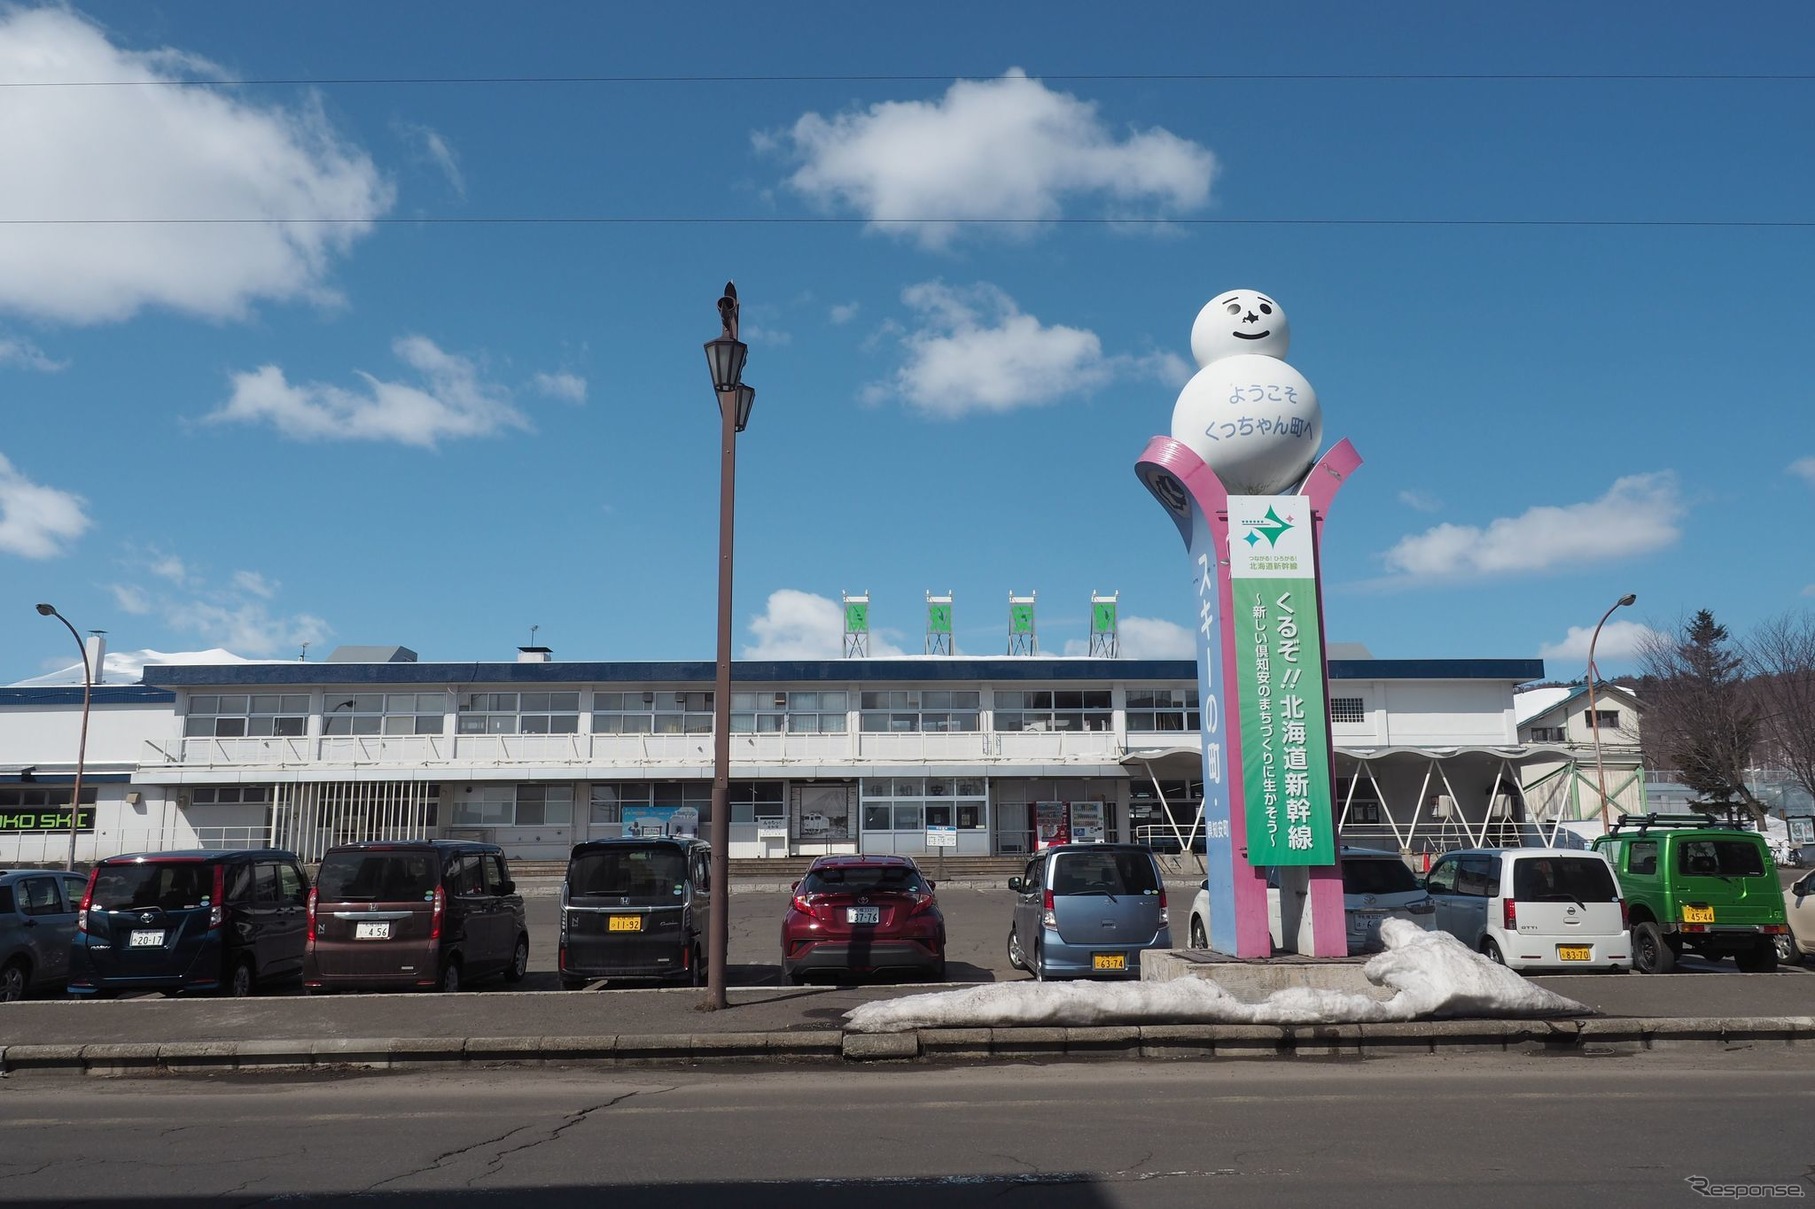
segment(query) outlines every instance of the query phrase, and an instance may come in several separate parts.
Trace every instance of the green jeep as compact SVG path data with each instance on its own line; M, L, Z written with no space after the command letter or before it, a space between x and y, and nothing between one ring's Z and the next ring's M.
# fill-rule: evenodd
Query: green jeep
M1720 825L1710 814L1652 814L1621 817L1608 833L1595 839L1592 846L1611 861L1629 909L1633 967L1643 973L1668 973L1686 948L1711 961L1731 954L1741 972L1769 972L1777 968L1776 936L1787 931L1782 889L1765 838L1758 833Z

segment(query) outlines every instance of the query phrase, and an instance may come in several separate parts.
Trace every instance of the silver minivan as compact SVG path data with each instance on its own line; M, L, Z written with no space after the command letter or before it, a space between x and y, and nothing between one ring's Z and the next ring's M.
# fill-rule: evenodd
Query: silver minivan
M1448 932L1472 949L1514 969L1623 970L1632 966L1626 907L1611 865L1600 852L1563 849L1508 848L1459 850L1444 854L1427 873L1424 886L1436 905L1435 929Z
M1022 876L1009 879L1008 888L1017 894L1008 942L1008 959L1015 968L1031 972L1039 980L1082 977L1139 977L1141 950L1171 947L1163 876L1151 851L1143 846L1124 844L1071 844L1045 848L1030 859Z

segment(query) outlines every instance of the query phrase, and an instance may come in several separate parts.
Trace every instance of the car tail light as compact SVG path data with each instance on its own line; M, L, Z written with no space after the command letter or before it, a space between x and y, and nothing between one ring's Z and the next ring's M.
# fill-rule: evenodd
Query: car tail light
M77 927L79 931L85 933L89 932L89 914L92 904L97 870L91 872L80 906L77 917Z
M1764 934L1784 934L1789 932L1787 925L1776 925L1764 925L1761 930Z
M936 900L932 894L914 894L913 901L908 913L910 917L925 913L933 907Z
M811 918L820 918L817 908L810 900L810 896L802 894L797 894L793 897L792 904L793 909Z
M224 902L225 892L225 866L215 865L213 872L213 894L209 916L209 926L211 930L220 928L224 925L225 906Z
M313 945L317 939L317 918L318 887L311 887L306 900L306 942Z
M430 939L437 940L441 938L446 899L446 893L443 887L437 886L434 892Z
M1620 910L1621 924L1622 930L1630 930L1630 921L1629 908L1627 902L1623 898L1618 900Z
M567 946L563 942L558 949L558 970L564 972L567 968Z
M1055 898L1052 890L1048 889L1043 892L1042 905L1042 915L1041 922L1043 927L1056 929L1057 925L1055 911Z
M1159 893L1159 906L1162 912L1167 909L1168 903L1166 891L1162 883Z
M1503 902L1503 928L1508 932L1517 932L1517 904L1515 900L1509 897Z

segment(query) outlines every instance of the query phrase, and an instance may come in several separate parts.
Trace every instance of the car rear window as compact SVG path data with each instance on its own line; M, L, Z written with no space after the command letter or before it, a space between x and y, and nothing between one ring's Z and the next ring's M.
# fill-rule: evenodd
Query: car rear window
M213 892L214 866L193 862L174 863L136 862L131 864L101 867L96 873L91 907L107 911L155 908L170 910L198 907L209 902Z
M0 914L12 914L15 908L12 886L0 886Z
M1093 893L1121 894L1158 894L1159 886L1153 859L1144 852L1058 853L1052 880L1053 894L1070 895Z
M810 870L798 889L802 894L844 892L849 893L880 892L925 893L924 884L916 869L899 865L861 865L857 866L836 866Z
M1613 902L1619 898L1617 886L1606 864L1600 860L1564 857L1554 858L1521 859L1514 862L1512 898L1523 901Z
M317 878L318 899L333 902L399 902L426 899L433 894L438 883L438 854L432 851L331 853L324 857Z
M1396 858L1343 858L1342 867L1343 892L1347 895L1382 895L1415 892L1420 888L1408 865Z
M1683 840L1678 846L1678 872L1694 876L1742 877L1763 875L1765 871L1762 847L1757 841L1734 839Z
M645 848L633 847L611 848L578 854L570 860L567 878L570 895L578 896L606 896L648 903L673 902L687 879L687 861L683 854L671 846Z

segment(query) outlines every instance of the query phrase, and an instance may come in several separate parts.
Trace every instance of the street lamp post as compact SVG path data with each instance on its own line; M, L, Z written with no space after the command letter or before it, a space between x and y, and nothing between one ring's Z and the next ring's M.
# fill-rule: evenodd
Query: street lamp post
M729 918L729 787L733 553L736 436L747 426L755 391L741 381L749 347L739 340L739 304L734 283L728 282L718 304L722 334L704 346L721 415L721 462L716 674L714 700L714 766L710 827L712 892L710 914L707 995L701 1006L708 1011L728 1007L726 994Z
M1587 669L1588 703L1589 718L1594 744L1601 823L1604 831L1608 828L1609 807L1607 794L1598 714L1596 710L1595 685L1598 673L1594 657L1595 647L1602 628L1608 619L1618 608L1633 605L1636 601L1636 595L1628 593L1617 600L1603 615L1593 631L1589 649Z
M75 867L85 761L86 744L92 697L93 672L87 648L74 626L49 603L37 603L36 608L40 615L57 618L69 630L81 653L84 676L84 687L79 742L73 789L66 870L73 871Z

